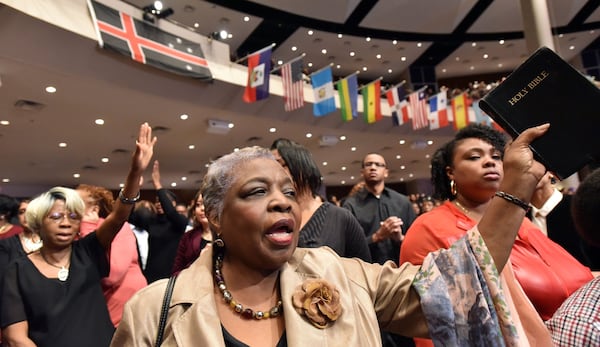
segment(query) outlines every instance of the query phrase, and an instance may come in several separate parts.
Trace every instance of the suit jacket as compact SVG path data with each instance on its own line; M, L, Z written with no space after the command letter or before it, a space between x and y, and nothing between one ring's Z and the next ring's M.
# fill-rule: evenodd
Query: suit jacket
M409 336L427 336L427 330L418 295L411 285L419 267L408 264L398 268L390 261L384 265L366 263L356 259L341 258L328 247L310 249L298 248L291 259L282 267L280 275L280 287L288 346L381 346L380 328ZM214 283L212 271L212 247L207 247L190 267L182 271L178 276L172 298L162 346L225 346L214 295ZM138 292L126 305L122 320L114 336L111 346L154 346L162 301L167 281L161 279ZM294 309L291 298L295 290L307 278L323 278L333 284L339 291L343 311L338 320L325 329L317 329Z

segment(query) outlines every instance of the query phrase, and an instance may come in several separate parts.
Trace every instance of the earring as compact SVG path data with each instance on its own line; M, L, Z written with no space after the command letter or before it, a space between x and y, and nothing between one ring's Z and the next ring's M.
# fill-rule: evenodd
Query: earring
M450 192L452 196L456 196L457 194L456 184L455 184L454 180L451 180L450 183Z
M216 239L212 242L218 247L222 248L226 245L225 244L222 238L221 239L221 235L216 235Z

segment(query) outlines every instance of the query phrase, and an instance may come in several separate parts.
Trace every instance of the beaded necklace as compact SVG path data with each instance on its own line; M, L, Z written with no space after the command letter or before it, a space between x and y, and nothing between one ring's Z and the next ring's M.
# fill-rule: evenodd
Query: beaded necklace
M283 308L281 299L277 303L277 304L268 311L255 311L249 308L244 308L242 304L234 300L232 294L226 287L221 270L223 263L223 257L220 253L215 260L214 269L214 276L218 287L222 294L225 301L236 313L240 314L243 319L253 319L260 320L264 318L275 318L281 315Z

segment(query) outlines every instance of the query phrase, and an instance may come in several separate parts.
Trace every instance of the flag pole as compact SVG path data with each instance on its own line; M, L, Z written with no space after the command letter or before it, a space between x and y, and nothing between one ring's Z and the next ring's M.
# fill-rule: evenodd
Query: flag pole
M405 83L406 85L406 80L402 80L402 81L391 87L382 92L384 94L388 92L388 91L392 89L397 88L404 85Z
M273 43L268 46L261 49L245 56L232 62L233 64L237 64L247 59L251 55L257 54L272 48L276 46L276 45L277 44Z
M319 72L320 72L329 67L331 67L335 64L332 63L329 63L329 64L314 72L309 75L309 77Z
M358 90L362 90L363 89L371 84L372 84L383 79L382 75L381 77L378 78L370 82L369 83L358 88Z
M357 75L361 72L358 70L342 78L338 79L337 83L338 82L341 81L350 77L354 75Z
M281 69L283 65L289 64L294 62L306 56L306 53L302 53L301 55L297 57L292 59L285 63L278 66L271 70L271 73L273 73Z

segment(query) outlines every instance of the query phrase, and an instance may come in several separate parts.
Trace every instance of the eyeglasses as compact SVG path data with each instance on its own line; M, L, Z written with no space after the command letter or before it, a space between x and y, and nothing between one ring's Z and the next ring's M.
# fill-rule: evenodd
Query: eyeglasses
M386 166L386 164L385 163L373 162L367 162L363 164L363 167L368 168L366 167L370 167L374 165L378 168L385 168Z
M48 215L49 219L56 223L60 223L66 216L70 222L74 223L78 223L80 222L82 217L78 214L73 212L66 213L60 212L55 212Z

